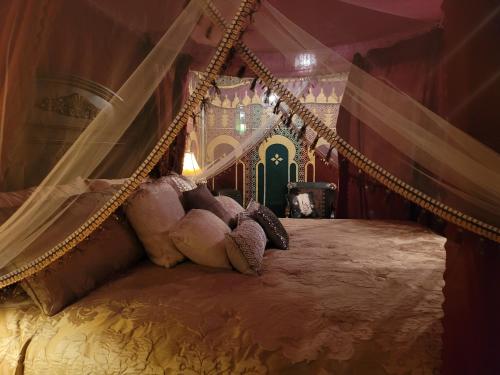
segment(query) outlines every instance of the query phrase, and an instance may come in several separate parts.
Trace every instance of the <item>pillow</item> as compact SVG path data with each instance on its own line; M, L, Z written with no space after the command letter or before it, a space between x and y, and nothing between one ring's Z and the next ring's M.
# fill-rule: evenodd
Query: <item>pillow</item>
M128 179L126 178L122 178L124 179L87 179L85 180L87 184L90 191L100 191L113 189L111 190L118 190Z
M155 264L166 267L170 267L182 261L184 257L177 249L170 239L169 234L170 228L186 214L176 192L165 179L160 179L155 181L142 184L140 188L129 198L125 206L125 210L127 217L142 243L149 257Z
M232 218L235 221L238 215L239 214L245 210L236 200L228 196L227 196L220 195L215 197L215 198L229 214Z
M172 171L169 175L159 178L169 183L173 187L177 194L181 203L187 211L187 209L184 201L183 192L192 190L196 189L197 185L191 180L187 177L178 174L173 172Z
M240 272L246 274L256 274L260 273L265 249L267 241L266 234L260 225L255 220L245 220L230 233L226 234L225 239L225 246L226 252L232 266Z
M233 217L226 211L222 205L212 194L209 190L206 184L202 184L195 189L189 191L185 191L183 194L185 204L188 210L193 209L200 209L207 210L213 213L231 228L235 226L235 221Z
M26 189L17 191L9 192L0 192L0 209L18 208L20 206L25 202L34 191L35 189L34 187Z
M113 214L99 228L67 254L36 274L27 278L20 283L22 287L41 309L46 314L51 316L59 312L65 307L81 298L119 272L127 269L139 262L145 255L144 250L134 232L123 215ZM82 198L68 210L76 211L80 203L84 203L89 194Z
M288 234L277 216L267 207L259 204L259 202L251 201L247 209L248 215L262 226L272 246L284 250L288 249L289 239Z
M64 199L88 192L88 187L86 182L82 178L78 177L68 183L57 185L50 187L47 186L43 188L41 192L45 192L48 198ZM26 201L36 189L36 187L31 187L26 189L12 192L0 192L0 208L11 208L15 207L16 209Z
M186 214L171 230L170 237L180 252L192 261L198 264L213 267L232 269L227 257L225 249L225 234L230 232L230 229L223 221L210 211L198 209L193 209Z
M287 197L290 209L290 217L294 218L317 217L317 214L315 209L313 193L308 192L306 193L298 193L294 194L292 193L287 195Z
M195 189L197 187L196 183L187 177L186 177L173 172L168 175L164 177L168 182L182 194L183 192Z

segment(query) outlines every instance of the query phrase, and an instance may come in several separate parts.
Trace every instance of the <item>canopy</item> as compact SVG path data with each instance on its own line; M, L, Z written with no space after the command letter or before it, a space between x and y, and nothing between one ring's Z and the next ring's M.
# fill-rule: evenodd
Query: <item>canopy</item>
M430 1L424 6L397 6L388 1L349 0L330 2L251 1L147 1L138 9L135 1L59 0L46 1L26 0L1 3L2 34L0 150L0 221L0 286L5 286L25 278L64 255L96 229L147 177L154 167L170 169L183 144L182 137L189 122L197 133L197 118L221 101L220 82L233 79L232 84L248 87L247 93L261 102L250 102L263 108L255 126L241 137L240 147L205 164L197 179L207 179L233 164L277 128L285 129L305 141L312 150L322 143L328 145L325 157L331 158L336 152L391 190L440 217L493 240L500 241L500 220L497 213L500 202L500 155L386 82L380 81L350 62L353 54L425 33L436 27L440 17L438 2ZM338 136L336 125L315 113L311 103L299 99L323 82L337 81L332 89L342 108L363 123L358 133ZM383 150L359 149L359 137L380 136L389 146ZM319 39L301 29L301 20Z

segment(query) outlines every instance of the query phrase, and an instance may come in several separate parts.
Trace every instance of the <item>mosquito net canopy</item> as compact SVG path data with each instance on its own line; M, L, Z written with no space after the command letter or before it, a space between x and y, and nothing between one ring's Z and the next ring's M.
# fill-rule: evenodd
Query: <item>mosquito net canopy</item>
M406 198L445 219L491 239L499 241L500 158L497 153L461 131L418 102L352 64L353 53L391 44L400 39L431 30L439 20L439 6L387 8L386 2L336 1L336 22L315 11L321 42L302 29L298 17L310 18L313 12L300 13L304 2L231 1L144 1L139 10L135 1L59 0L23 0L3 2L0 6L2 22L0 76L0 192L0 286L9 285L40 270L62 256L96 229L147 177L153 168L183 154L185 128L190 128L202 170L194 178L201 181L222 172L280 127L296 134L311 149L334 161L338 152L370 176ZM361 133L379 135L389 146L382 152L373 148L360 151L357 139L337 135L335 117L323 117L303 97L324 84L343 109L362 122ZM221 155L210 155L203 131L203 118L223 107L233 108L234 123L239 133L238 146ZM258 117L248 118L247 106L257 107ZM376 14L372 28L363 28L363 21ZM345 21L348 14L357 14L359 24ZM289 17L279 11L280 7L293 10ZM243 92L241 101L234 91Z

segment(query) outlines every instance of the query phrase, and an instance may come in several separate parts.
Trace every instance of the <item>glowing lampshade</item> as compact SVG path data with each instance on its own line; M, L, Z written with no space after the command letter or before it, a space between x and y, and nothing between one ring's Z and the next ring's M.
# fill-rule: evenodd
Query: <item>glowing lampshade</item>
M193 176L198 174L201 170L193 153L189 151L184 153L183 168L182 175L187 176Z

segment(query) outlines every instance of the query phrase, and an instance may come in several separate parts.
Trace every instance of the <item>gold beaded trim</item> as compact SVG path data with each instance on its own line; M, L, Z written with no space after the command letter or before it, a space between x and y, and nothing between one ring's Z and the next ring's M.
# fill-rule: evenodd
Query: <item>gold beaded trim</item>
M305 124L314 130L318 135L322 137L341 154L358 168L391 190L439 217L471 232L500 243L500 229L463 213L431 197L401 180L365 156L337 134L334 130L329 128L306 107L272 75L260 60L240 39L234 46L242 59L257 76L270 88L278 94L281 100L287 104L293 114L301 117ZM213 22L224 28L225 21L221 14L210 0L205 0L206 8Z
M217 76L228 56L230 50L237 40L246 25L255 5L255 0L242 0L239 8L230 25L226 28L223 36L217 47L216 51L205 71L198 85L147 157L117 193L100 209L76 230L63 241L41 256L22 267L0 277L0 289L32 275L41 270L68 252L92 233L116 210L145 179L153 168L158 162L180 131L186 124L193 110L199 105L206 94L212 82Z

